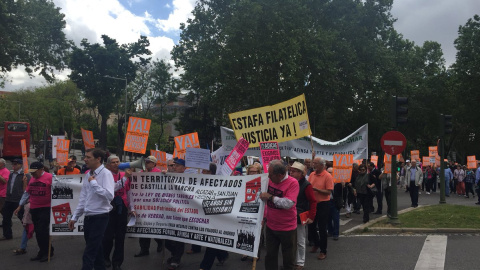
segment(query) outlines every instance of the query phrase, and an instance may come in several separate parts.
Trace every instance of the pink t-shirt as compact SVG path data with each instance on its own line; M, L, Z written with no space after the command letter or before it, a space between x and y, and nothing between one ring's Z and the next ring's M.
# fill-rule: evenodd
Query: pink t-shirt
M9 178L10 172L7 168L4 168L0 170L0 175L4 178L6 182L8 182ZM7 185L7 183L2 183L0 181L0 197L6 197Z
M281 209L276 207L273 201L267 201L267 213L266 215L267 221L266 225L271 229L275 231L289 231L293 230L297 228L297 217L296 204L297 199L299 191L299 186L298 182L294 177L288 176L289 177L278 184L273 183L271 180L269 181L268 192L276 197L282 198L286 198L296 203L290 208L288 209Z
M28 185L26 190L30 196L30 208L32 209L44 207L51 207L51 194L52 176L50 173L44 172L42 176L37 179L32 177Z

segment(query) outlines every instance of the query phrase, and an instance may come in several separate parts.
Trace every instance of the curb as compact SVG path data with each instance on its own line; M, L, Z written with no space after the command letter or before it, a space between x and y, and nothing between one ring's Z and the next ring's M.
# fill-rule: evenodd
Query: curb
M462 228L395 228L373 227L369 227L372 225L380 221L387 219L387 215L383 215L364 224L361 224L343 232L342 235L347 235L361 233L371 233L371 232L387 234L412 233L429 233L433 234L442 233L480 233L480 229ZM397 213L400 214L405 213L425 206L420 206L416 208L411 207L400 211Z

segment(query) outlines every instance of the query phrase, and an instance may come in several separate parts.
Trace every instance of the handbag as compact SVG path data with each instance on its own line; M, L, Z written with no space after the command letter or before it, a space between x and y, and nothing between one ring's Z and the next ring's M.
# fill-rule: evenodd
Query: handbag
M375 187L369 188L368 189L371 195L374 196L378 193L378 190L376 186Z

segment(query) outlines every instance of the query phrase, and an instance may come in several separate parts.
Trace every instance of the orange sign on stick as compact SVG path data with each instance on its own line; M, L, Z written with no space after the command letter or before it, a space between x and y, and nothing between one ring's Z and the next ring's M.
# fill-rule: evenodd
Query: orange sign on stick
M27 153L26 140L24 139L22 140L21 141L21 149L23 164L24 172L27 173L28 173L28 164Z
M430 157L425 157L425 155L422 159L422 164L423 166L427 166L431 165L430 162Z
M345 154L347 155L339 154L334 154L333 157L333 174L332 174L335 183L348 182L350 182L351 178L352 170L353 158L353 154Z
M370 158L371 162L373 162L377 168L378 164L378 156L374 155L373 154Z
M392 163L392 156L388 154L385 154L384 157L384 173L391 173Z
M147 145L151 121L150 119L146 119L134 117L130 117L127 130L124 147L124 151L132 152L136 153L145 154L146 152Z
M183 135L177 136L174 138L175 142L175 149L173 155L174 159L176 157L178 158L185 159L185 156L186 148L200 148L200 145L197 132L193 132L195 133L191 133Z
M57 140L57 152L56 157L58 165L62 166L66 166L68 163L68 158L69 146L70 140L58 139Z
M476 163L477 165L476 156L474 155L472 156L467 156L467 168L470 169L476 169Z
M420 162L419 150L412 150L411 153L411 160L414 161L414 160L418 162L419 160Z
M95 148L94 140L93 136L93 132L89 130L84 130L86 129L81 128L83 143L84 141L85 150L86 150L90 149Z
M157 159L157 163L156 166L163 170L167 170L167 163L166 152L154 150L150 150L150 154L153 156Z

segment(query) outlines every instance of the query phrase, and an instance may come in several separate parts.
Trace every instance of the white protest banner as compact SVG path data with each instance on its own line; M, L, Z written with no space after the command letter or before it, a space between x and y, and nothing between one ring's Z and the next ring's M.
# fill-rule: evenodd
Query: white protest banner
M74 231L70 231L68 227L68 223L77 207L83 180L88 181L85 175L63 175L61 176L56 176L52 184L51 216L50 221L50 235L83 235L84 221L83 223L84 216L80 217L75 224L76 227Z
M347 137L335 142L331 142L312 137L313 145L316 157L322 157L328 160L333 160L333 154L353 154L355 159L368 159L368 124L365 124ZM309 136L301 138L279 143L279 149L282 156L288 156L292 158L304 159L312 157L312 148ZM221 131L222 145L225 149L225 151L231 151L235 146L237 142L234 131L225 127L221 127ZM246 153L247 156L255 156L260 157L260 149L256 147L254 148L249 148Z
M268 165L270 161L275 160L281 160L280 152L278 147L278 143L276 142L260 142L260 147L262 162L265 174L266 173L268 173Z
M127 228L127 235L136 237L170 239L171 240L200 245L255 257L258 251L264 207L264 203L259 198L260 191L266 191L268 182L267 174L244 176L224 176L199 174L155 173L134 173L130 187L134 205L137 216L135 225Z
M213 162L217 165L217 170L216 174L219 175L221 175L221 170L219 169L218 168L221 168L225 162L226 159L230 153L230 151L226 151L224 147L222 146L219 148L211 154L212 162Z
M209 166L211 157L209 149L195 148L186 148L185 159L186 167L193 168L197 168L209 170Z
M240 138L240 139L234 148L230 153L229 156L225 159L225 163L223 165L220 170L221 171L221 175L229 175L231 174L238 163L244 155L248 148L249 142L242 138Z

